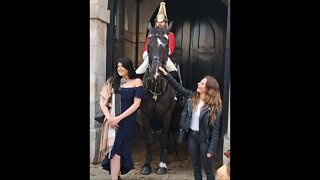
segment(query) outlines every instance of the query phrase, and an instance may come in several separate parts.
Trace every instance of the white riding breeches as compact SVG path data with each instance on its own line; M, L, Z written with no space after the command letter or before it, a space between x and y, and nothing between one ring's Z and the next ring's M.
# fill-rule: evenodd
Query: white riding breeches
M143 53L143 57L144 61L143 62L138 68L136 71L137 74L141 74L145 73L146 70L148 66L148 55L147 53ZM177 69L173 63L171 59L168 58L167 62L165 67L167 71L171 72L172 71L177 71Z

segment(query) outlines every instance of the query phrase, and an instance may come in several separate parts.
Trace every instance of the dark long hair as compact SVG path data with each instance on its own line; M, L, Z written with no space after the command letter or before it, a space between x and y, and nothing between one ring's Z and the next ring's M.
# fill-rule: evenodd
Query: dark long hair
M112 87L116 90L119 90L121 78L123 78L118 74L117 69L118 63L120 63L122 64L124 68L128 70L128 75L129 79L133 79L137 78L137 75L136 75L132 60L128 58L124 57L122 58L117 59L115 65L113 74L111 78Z

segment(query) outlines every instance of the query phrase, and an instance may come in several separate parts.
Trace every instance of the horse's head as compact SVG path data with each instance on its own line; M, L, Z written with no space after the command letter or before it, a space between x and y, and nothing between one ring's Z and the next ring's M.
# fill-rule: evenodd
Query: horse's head
M157 28L156 27L152 28L150 22L148 28L149 32L148 37L148 45L149 65L149 71L156 80L159 74L158 69L159 66L164 67L168 58L169 50L169 37L168 35L172 26L172 22L171 22L167 29Z

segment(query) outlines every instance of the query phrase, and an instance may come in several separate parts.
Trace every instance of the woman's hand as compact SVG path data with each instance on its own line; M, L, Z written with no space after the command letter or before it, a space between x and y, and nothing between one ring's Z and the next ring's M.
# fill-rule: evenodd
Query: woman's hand
M230 158L231 152L232 151L228 150L224 152L224 155L228 158Z
M164 74L162 75L167 76L168 73L161 67L159 67L159 70Z
M117 116L118 117L110 118L108 119L107 123L111 126L116 129L119 127L118 123L119 123L121 119Z

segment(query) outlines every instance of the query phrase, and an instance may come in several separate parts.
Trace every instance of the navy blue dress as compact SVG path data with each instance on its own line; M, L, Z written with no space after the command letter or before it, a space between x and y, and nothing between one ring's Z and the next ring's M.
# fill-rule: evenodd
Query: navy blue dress
M121 158L121 163L120 172L122 175L127 173L131 170L134 169L134 165L131 153L130 146L130 140L133 135L134 130L135 128L136 122L137 110L133 113L119 122L119 126L116 132L115 142L113 148L111 152L111 158L116 154L120 156ZM144 97L144 90L142 86L141 87L137 87L121 88L121 114L125 111L132 105L134 101L134 97L137 97L143 99ZM102 166L105 170L109 171L109 175L111 173L110 166L110 159L108 159L108 154L107 154L102 162Z

